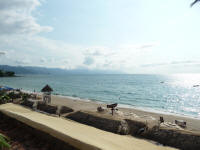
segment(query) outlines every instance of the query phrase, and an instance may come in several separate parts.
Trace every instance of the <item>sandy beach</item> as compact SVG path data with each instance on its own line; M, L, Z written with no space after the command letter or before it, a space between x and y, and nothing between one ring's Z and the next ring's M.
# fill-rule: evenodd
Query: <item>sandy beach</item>
M189 117L172 114L168 114L153 112L146 111L132 108L124 108L118 107L118 113L113 117L123 117L135 119L138 119L146 121L149 125L158 124L158 118L159 120L160 116L163 116L165 121L174 123L176 119L177 120L183 120L187 122L187 130L196 132L200 133L200 119L191 118ZM78 100L71 98L62 96L54 95L53 94L51 103L57 105L62 105L70 107L77 111L79 110L96 112L98 106L106 107L106 104L100 103L94 101ZM110 115L111 117L111 114L107 114Z

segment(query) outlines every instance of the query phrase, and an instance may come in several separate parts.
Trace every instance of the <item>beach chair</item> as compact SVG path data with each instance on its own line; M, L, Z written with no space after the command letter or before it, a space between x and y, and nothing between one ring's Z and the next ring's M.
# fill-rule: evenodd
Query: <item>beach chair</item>
M175 124L176 124L183 128L186 128L186 121L180 120L175 120Z
M100 112L104 112L105 109L103 107L99 106L98 108L97 106L97 111Z

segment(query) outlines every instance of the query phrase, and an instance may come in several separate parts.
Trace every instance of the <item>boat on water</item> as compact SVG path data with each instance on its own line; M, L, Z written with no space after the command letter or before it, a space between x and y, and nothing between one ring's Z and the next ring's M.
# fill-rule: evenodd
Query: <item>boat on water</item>
M193 87L199 87L200 85L193 85Z

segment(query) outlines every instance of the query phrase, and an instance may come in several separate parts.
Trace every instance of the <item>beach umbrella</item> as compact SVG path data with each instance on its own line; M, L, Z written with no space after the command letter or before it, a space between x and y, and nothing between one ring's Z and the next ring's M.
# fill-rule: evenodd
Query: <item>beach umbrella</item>
M3 87L0 87L0 91L5 90L7 91L14 90L13 88L5 86L1 86Z
M41 89L41 92L52 92L54 90L47 84L46 86Z

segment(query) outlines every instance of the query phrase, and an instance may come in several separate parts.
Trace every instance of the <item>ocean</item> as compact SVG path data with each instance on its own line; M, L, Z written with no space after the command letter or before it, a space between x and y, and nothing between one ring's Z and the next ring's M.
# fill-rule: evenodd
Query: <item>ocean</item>
M106 103L108 104L115 103L119 103L120 106L125 107L132 107L144 110L151 111L157 111L165 113L170 113L188 116L198 118L200 118L200 86L198 86L200 83L200 74L187 74L165 75L148 75L137 74L133 75L24 75L20 77L4 78L0 78L0 85L9 86L15 88L22 88L23 90L40 92L40 91L47 83L54 89L53 94L72 97L78 99L88 100Z

